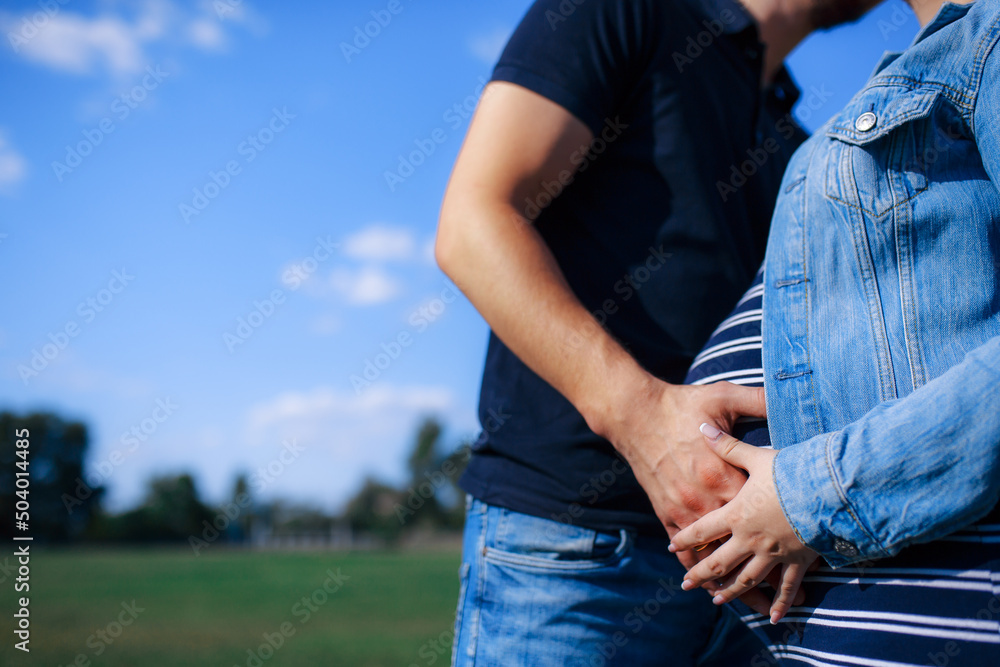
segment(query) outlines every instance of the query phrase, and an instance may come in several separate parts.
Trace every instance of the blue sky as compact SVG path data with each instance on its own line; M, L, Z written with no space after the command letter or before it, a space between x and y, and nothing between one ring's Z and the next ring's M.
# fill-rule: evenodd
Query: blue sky
M261 497L283 497L336 510L369 473L398 483L415 427L424 414L442 418L449 446L476 434L475 409L487 328L466 300L455 296L430 256L439 202L476 96L528 1L399 0L393 15L389 0L280 3L218 0L0 2L0 100L0 332L0 409L48 409L90 425L92 478L108 485L112 510L137 502L150 476L191 470L209 501L225 498L238 471L252 472L277 460L291 438L302 451L262 484ZM890 0L857 25L812 37L788 61L804 93L798 114L810 130L827 120L861 86L883 51L905 49L918 27L901 0ZM384 24L367 43L355 36L378 17ZM425 154L411 170L399 160L422 148Z

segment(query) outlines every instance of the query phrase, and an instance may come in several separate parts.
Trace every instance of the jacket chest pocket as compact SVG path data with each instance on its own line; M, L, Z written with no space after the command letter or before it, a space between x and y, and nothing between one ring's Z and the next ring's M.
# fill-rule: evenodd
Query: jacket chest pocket
M897 207L905 205L928 188L928 120L939 96L937 91L901 91L895 87L876 87L863 92L826 126L826 135L830 139L825 188L827 197L864 213L872 219L881 218Z

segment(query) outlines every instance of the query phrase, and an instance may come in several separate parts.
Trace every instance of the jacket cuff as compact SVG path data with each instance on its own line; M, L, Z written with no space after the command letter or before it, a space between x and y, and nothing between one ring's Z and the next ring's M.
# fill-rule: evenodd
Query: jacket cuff
M832 432L779 450L773 465L773 479L781 506L787 520L803 543L820 554L832 568L837 568L889 556L857 516L837 478L832 460L830 443L834 438L845 437L839 432Z

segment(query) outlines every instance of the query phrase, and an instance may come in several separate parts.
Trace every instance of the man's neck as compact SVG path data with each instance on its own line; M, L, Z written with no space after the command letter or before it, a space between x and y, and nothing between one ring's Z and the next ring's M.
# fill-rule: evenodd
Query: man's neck
M812 30L809 0L739 0L746 9L757 22L761 41L766 45L763 77L765 82L770 82L781 67L785 58ZM913 2L933 2L936 0L913 0Z

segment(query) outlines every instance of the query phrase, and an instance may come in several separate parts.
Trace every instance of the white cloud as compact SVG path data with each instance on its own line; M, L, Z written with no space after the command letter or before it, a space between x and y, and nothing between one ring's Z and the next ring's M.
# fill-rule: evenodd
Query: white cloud
M331 270L324 280L304 279L301 263L288 264L280 274L289 280L298 275L304 293L317 298L329 298L331 294L352 305L372 305L388 302L405 293L406 284L399 273L423 268L421 264L435 265L433 253L434 239L419 239L411 228L375 223L359 229L338 244L339 253L347 260ZM318 325L328 333L332 333L329 326ZM404 267L392 266L399 263L409 265ZM318 272L311 275L323 275Z
M46 24L40 26L30 39L19 41L12 45L16 52L26 58L55 69L80 74L91 73L96 64L103 64L116 74L132 73L141 69L145 61L143 54L142 42L161 33L163 27L154 16L145 17L133 26L118 17L107 15L91 19L75 14L61 12L50 17ZM4 26L10 31L21 35L19 23L16 27Z
M349 457L356 468L372 467L386 459L392 464L382 469L396 468L401 460L398 456L386 457L387 450L402 452L414 425L420 418L430 415L444 416L455 410L453 393L448 388L436 386L397 386L386 383L377 383L358 396L353 392L324 387L302 392L285 392L252 407L248 412L246 441L256 448L291 437L342 458ZM360 471L354 470L355 480Z
M391 260L407 260L413 257L416 248L416 244L413 233L409 229L375 224L363 229L346 239L344 246L345 255L359 259L384 261Z
M147 0L142 6L142 12L136 20L134 27L134 33L139 39L146 40L159 39L167 33L168 26L175 20L179 10L168 0Z
M305 391L284 392L253 406L246 415L244 440L248 445L245 456L254 461L251 470L274 456L281 442L292 438L303 450L301 461L289 466L289 471L278 479L265 495L291 496L309 492L333 505L343 503L366 475L373 474L380 478L397 483L405 480L405 461L412 445L415 431L423 418L436 415L445 424L467 424L473 417L457 406L452 390L439 386L401 386L379 381L357 397L350 389L340 390L325 386ZM455 444L450 439L444 446Z
M219 20L243 24L249 31L258 36L266 34L269 28L268 24L258 13L253 10L245 0L201 0L200 7L204 14L213 16Z
M368 422L374 415L407 412L443 412L451 409L453 402L452 390L444 387L424 386L400 387L383 383L374 385L359 395L335 390L329 387L320 387L308 392L286 392L251 408L248 419L250 429L257 430L292 421L304 422L309 420L348 417Z
M476 58L490 65L494 65L498 60L511 34L511 30L506 28L497 28L490 32L474 35L469 38L467 43L470 51Z
M217 14L211 4L201 6L199 10L178 7L168 0L146 0L133 18L106 12L97 16L86 16L70 11L55 3L54 10L45 12L29 11L20 16L0 15L0 28L8 34L8 42L15 53L26 59L59 71L82 75L94 73L101 66L119 77L141 71L149 62L147 51L150 44L159 41L178 42L185 41L203 50L218 51L225 45L224 17ZM246 11L233 12L229 18L240 17L229 24L243 23L249 27ZM260 33L264 22L254 15L254 32Z
M207 50L219 50L223 48L226 42L225 35L218 22L205 18L200 18L191 22L188 26L188 35L191 41L197 46Z
M342 267L335 269L330 276L330 286L345 299L348 303L356 305L373 305L390 301L403 292L402 285L382 269L376 266L366 266L357 271Z
M26 162L20 154L10 146L4 133L0 130L0 192L7 192L10 188L23 180L27 170Z

